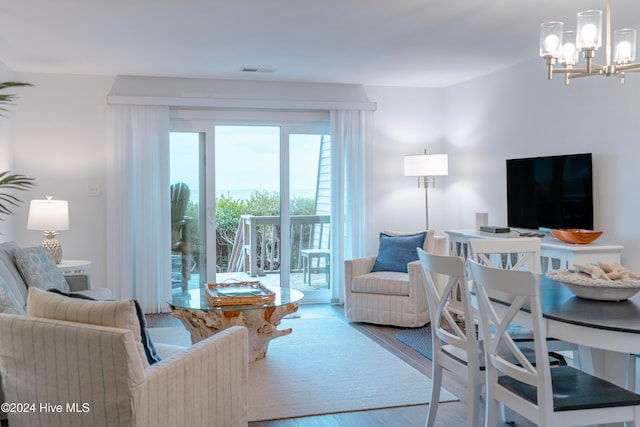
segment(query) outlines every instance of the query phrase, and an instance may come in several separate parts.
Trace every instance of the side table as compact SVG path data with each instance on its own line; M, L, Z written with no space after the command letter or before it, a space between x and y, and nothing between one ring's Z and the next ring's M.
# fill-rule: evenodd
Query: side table
M86 274L86 270L91 266L91 261L85 260L62 260L57 266L60 271L65 275L76 274Z

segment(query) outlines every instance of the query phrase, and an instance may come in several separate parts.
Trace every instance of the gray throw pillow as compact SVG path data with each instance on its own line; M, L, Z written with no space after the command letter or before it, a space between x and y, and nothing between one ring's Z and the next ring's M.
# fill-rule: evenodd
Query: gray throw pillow
M14 294L10 290L4 278L0 277L0 313L26 315L26 311L23 306L21 306Z
M28 248L14 248L14 258L19 271L28 287L35 287L43 290L54 289L58 289L68 293L70 289L62 273L57 267L48 251L44 248L40 246Z

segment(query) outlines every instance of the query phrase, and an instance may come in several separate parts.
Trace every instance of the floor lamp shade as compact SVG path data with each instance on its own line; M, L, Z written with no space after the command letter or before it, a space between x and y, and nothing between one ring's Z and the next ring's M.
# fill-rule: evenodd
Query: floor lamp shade
M448 154L422 154L418 155L408 155L404 157L404 176L419 176L423 177L432 176L441 176L448 175Z
M428 209L428 183L430 182L434 184L434 176L444 176L448 175L448 158L447 154L425 154L404 156L404 175L411 177L421 177L425 192L425 221L426 229L429 230Z
M31 200L27 225L27 229L34 230L41 230L46 237L42 244L49 252L57 265L62 259L62 250L60 242L55 237L58 231L67 230L69 229L68 201L54 200L49 196L46 200Z

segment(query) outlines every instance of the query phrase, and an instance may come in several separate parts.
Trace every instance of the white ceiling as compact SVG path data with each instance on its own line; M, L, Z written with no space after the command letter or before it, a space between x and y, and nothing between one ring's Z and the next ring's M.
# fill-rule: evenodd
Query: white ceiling
M567 27L575 28L575 14L582 9L605 9L605 0L212 0L13 0L0 4L0 60L15 72L32 72L113 75L133 75L345 83L398 86L444 87L538 57L539 24L544 21L563 20ZM612 28L631 27L640 29L640 0L613 0ZM243 66L276 70L269 73L242 73ZM542 73L545 64L539 59Z

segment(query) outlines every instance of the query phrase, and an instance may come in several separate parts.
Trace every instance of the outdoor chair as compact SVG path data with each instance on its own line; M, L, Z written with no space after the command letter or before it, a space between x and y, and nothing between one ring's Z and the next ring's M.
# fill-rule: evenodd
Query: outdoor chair
M180 257L180 279L174 282L179 284L183 291L188 290L188 284L191 274L190 263L191 265L191 241L190 228L191 218L185 215L187 206L190 198L190 190L186 183L176 183L171 186L171 247L172 253L178 253Z

